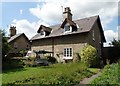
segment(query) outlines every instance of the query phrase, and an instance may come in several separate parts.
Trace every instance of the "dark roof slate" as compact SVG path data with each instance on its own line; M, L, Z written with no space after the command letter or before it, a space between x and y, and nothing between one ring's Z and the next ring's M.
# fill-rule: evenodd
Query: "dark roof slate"
M74 21L72 21L66 18L63 22L60 27L63 28L64 28L64 26L66 23L67 21L71 26L73 26L71 25L76 26L76 22L75 24Z
M51 26L49 27L53 29L52 30L50 34L48 35L50 36L44 36L46 37L40 36L39 32L38 34L37 34L33 37L30 39L33 40L40 39L52 37L60 36L72 34L82 33L89 32L94 24L97 20L99 18L98 14L97 16L94 16L86 18L76 20L72 21L76 24L77 28L77 31L69 33L64 33L64 29L62 27L61 29L61 24L55 25L56 26Z
M39 29L38 29L37 33L40 33L41 30L48 31L46 32L51 32L52 29L43 25L40 25Z
M8 43L14 40L23 34L25 33L20 33L18 34L17 34L13 36L9 39L8 38Z

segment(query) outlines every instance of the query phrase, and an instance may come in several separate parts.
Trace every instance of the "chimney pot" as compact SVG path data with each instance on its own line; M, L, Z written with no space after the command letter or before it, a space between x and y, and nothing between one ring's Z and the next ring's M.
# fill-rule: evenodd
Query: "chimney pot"
M64 10L63 15L63 20L67 19L66 18L72 21L72 16L71 12L70 7L66 7Z
M10 31L9 29L10 33L10 37L14 36L15 34L16 36L16 26L10 26Z

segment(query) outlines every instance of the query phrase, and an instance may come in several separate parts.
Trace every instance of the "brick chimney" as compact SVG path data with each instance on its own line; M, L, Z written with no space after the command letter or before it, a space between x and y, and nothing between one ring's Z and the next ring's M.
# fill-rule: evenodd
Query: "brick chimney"
M67 19L66 18L72 21L72 16L71 12L70 7L66 7L64 10L63 15L63 19Z
M10 30L9 28L10 33L10 37L14 36L15 34L16 36L16 27L14 26L10 26Z

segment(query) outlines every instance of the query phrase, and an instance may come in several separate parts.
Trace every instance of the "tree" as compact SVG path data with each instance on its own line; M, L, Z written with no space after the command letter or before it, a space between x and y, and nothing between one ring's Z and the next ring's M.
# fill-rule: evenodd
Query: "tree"
M118 40L113 39L112 44L114 47L119 47L120 49L120 40L116 41Z
M0 33L2 37L2 56L4 59L5 55L7 55L10 49L10 47L7 41L7 37L5 36L5 32L1 30L0 29Z
M112 42L111 42L113 46L114 47L110 47L108 50L108 59L110 60L110 64L113 63L117 62L118 60L119 58L120 60L120 40L118 41L114 39L113 40Z

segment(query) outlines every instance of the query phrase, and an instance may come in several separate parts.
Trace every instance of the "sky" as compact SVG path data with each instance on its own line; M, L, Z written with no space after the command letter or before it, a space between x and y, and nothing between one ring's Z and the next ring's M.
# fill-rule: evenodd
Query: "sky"
M101 22L104 32L107 43L104 44L104 46L109 46L109 43L114 39L118 40L118 30L120 27L120 23L118 26L118 19L119 21L118 15L119 17L118 8L118 1L120 0L102 0L104 1L99 0L95 1L97 0L29 0L29 2L26 0L16 1L18 0L2 0L0 3L0 19L3 21L0 21L0 28L4 29L6 32L8 36L9 34L9 27L12 26L16 26L17 32L18 33L25 33L28 38L31 39L37 32L37 31L41 24L47 26L55 25L57 24L61 24L63 18L62 13L65 7L70 7L71 11L73 15L73 20L81 19L87 17L98 15L100 16Z

